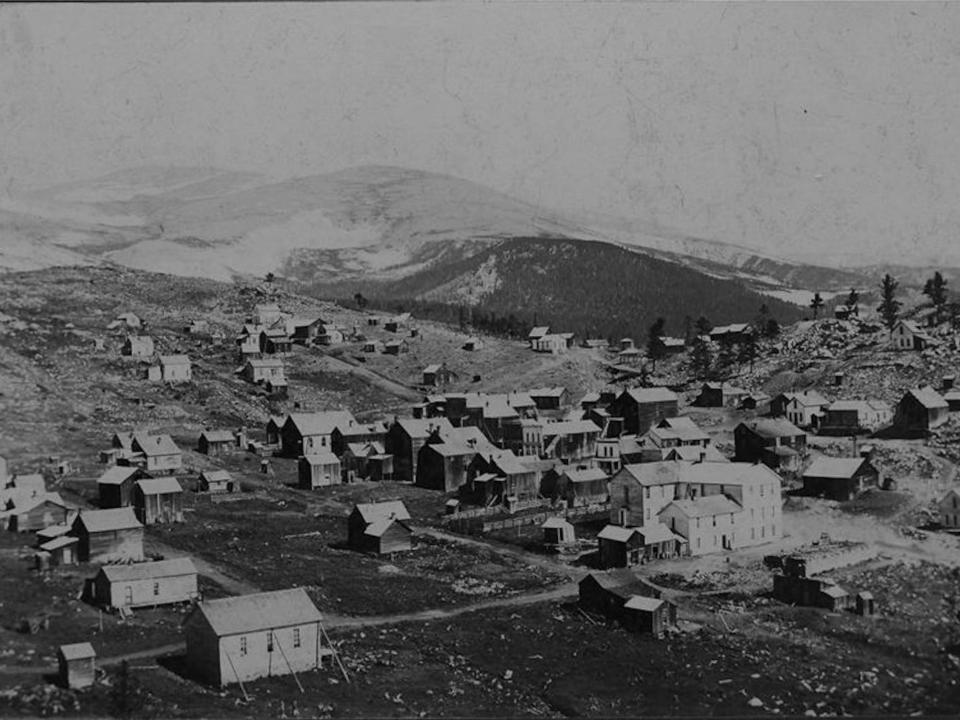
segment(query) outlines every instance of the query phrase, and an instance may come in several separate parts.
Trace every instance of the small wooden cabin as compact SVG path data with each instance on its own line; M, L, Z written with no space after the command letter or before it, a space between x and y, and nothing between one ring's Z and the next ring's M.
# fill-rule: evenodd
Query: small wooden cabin
M61 645L58 649L59 684L64 688L73 689L80 689L92 686L96 679L96 653L89 642Z
M384 554L412 549L412 531L409 525L410 515L402 502L397 500L383 502L358 504L348 517L348 543L352 548L365 552Z

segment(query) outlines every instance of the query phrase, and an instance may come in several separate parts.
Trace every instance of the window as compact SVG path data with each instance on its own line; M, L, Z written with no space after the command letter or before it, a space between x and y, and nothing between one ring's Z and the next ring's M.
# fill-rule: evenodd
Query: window
M716 527L717 523L717 518L714 514L714 516L712 516L712 526L715 527Z
M696 541L696 545L699 550L701 547L701 539L699 536Z
M696 528L699 529L700 529L700 518L696 518Z
M765 536L765 526L761 526L761 538L764 538Z
M273 652L273 636L272 631L267 631L267 652Z
M159 595L159 590L160 586L159 582L155 581L153 584L153 593L154 597Z
M774 535L776 534L776 529L775 525L772 524L771 527L771 534Z
M646 499L650 499L651 496L650 487L646 487L645 490L645 497Z
M756 539L755 532L755 528L751 528L751 540L755 540Z
M247 653L247 640L246 636L240 636L240 655L244 657Z
M297 648L301 647L301 634L299 628L294 628L293 633L293 647Z

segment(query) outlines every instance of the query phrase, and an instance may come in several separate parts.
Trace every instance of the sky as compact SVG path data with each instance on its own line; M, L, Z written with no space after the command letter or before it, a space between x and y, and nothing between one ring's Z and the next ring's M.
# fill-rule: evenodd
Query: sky
M282 179L368 164L387 164L450 173L562 212L607 214L821 264L960 262L960 3L671 3L565 2L362 3L0 4L0 193L14 193L144 165L206 166L263 172Z

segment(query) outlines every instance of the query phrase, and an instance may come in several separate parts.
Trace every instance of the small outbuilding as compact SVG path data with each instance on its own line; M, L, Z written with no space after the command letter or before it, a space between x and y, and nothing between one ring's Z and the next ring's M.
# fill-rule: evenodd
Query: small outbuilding
M239 483L235 482L231 474L225 470L202 471L199 477L198 489L202 492L208 492L212 494L234 493L239 491Z
M309 489L341 483L341 466L340 459L330 451L300 456L298 463L298 484L300 488Z
M131 507L98 510L81 510L71 527L71 534L78 538L78 557L81 562L98 562L139 561L143 559L143 526L137 519Z
M99 494L99 507L103 509L130 506L133 502L133 486L139 480L150 476L141 468L134 466L113 466L103 473L97 482Z
M382 554L410 550L412 546L412 530L409 525L410 515L401 500L372 503L363 503L356 505L348 518L348 544L353 548L361 551Z
M199 437L197 449L200 452L207 455L220 455L231 450L235 444L235 438L233 433L228 430L204 430Z
M137 481L135 485L133 494L134 506L138 519L145 524L183 522L182 496L183 492L181 485L175 477L149 478Z
M198 597L197 570L190 558L177 558L166 560L128 564L105 565L93 579L94 602L109 608L122 609L190 602Z
M545 520L541 526L543 533L544 545L549 546L557 546L572 543L576 541L575 527L563 517L550 517Z
M89 642L62 645L58 648L59 684L63 687L70 689L80 689L92 686L95 682L95 672L96 653Z

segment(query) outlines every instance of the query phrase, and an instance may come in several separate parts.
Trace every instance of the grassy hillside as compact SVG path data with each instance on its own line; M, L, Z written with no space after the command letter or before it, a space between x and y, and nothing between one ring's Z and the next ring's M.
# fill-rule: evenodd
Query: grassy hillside
M378 304L406 305L410 309L455 321L459 317L459 305L468 305L474 319L493 315L516 319L514 325L524 327L540 322L583 335L606 337L625 335L643 338L656 317L665 317L667 334L683 335L686 317L706 316L715 324L752 320L763 303L782 324L800 319L803 311L799 307L754 293L738 282L715 278L685 267L603 243L547 238L523 238L499 245L457 263L428 268L403 279L389 282L341 285L336 287L313 286L318 293L348 295L358 290Z

